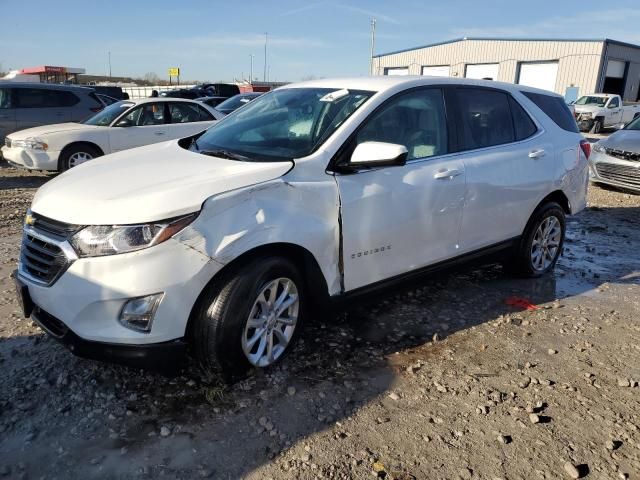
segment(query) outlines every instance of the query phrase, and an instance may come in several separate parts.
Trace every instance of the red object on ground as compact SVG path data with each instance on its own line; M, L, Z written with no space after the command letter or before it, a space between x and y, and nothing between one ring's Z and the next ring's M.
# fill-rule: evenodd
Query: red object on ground
M536 310L540 308L533 304L526 298L513 296L506 299L505 302L508 305L519 307L526 310Z

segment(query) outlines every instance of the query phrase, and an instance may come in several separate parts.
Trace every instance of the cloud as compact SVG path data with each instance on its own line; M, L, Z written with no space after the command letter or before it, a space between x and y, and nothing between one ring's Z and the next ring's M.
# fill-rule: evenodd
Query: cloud
M315 2L317 3L312 3L304 6L292 9L281 13L279 16L287 16L294 15L300 13L318 8L326 5L328 3L326 2Z
M377 20L381 20L392 24L399 25L402 23L395 18L374 11L351 5L347 4L337 3L335 6L342 9L365 15L369 17L373 17L377 19Z
M464 36L475 37L499 36L518 37L544 37L585 38L606 38L612 35L611 25L617 25L614 33L615 39L633 42L640 42L640 34L636 28L624 27L640 22L640 9L606 9L585 11L569 16L553 16L536 22L525 24L517 24L505 26L492 26L450 29L451 36L458 37Z

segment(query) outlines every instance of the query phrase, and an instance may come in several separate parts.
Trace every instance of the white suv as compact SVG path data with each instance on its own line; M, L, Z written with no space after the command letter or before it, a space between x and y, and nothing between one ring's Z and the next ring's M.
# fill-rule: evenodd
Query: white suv
M26 219L17 282L26 313L79 356L162 368L191 346L198 359L234 378L253 366L266 367L280 360L291 347L314 306L385 286L394 281L487 254L498 254L509 270L532 277L552 271L563 246L566 216L585 208L588 148L561 96L517 85L459 79L381 77L314 81L286 86L262 96L197 136L109 155L82 165L50 181L38 191Z

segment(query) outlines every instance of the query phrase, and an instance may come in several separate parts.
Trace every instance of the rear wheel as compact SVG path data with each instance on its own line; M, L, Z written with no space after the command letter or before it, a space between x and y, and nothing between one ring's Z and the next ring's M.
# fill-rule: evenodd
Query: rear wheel
M527 226L514 255L504 263L505 269L520 276L535 277L543 275L553 270L562 250L565 236L566 220L564 211L560 205L555 202L550 202L543 205L534 212Z
M100 151L90 145L78 144L80 145L73 145L65 149L61 154L59 161L59 167L61 171L65 171L102 155Z
M192 337L196 355L203 365L210 368L219 369L228 380L239 378L251 368L265 368L280 362L292 348L300 331L304 318L305 297L302 280L296 268L289 260L277 256L257 260L228 274L211 286L202 299L194 321Z

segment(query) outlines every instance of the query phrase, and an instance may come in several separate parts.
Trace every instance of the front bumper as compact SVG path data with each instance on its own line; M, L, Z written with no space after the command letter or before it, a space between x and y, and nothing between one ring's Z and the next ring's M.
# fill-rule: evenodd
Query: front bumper
M83 352L85 357L94 348L112 353L117 345L121 352L144 349L156 350L158 344L175 343L185 336L187 323L192 309L200 293L221 266L203 254L172 238L156 246L128 254L76 259L49 287L34 280L20 267L16 278L26 286L36 320L53 335L51 326L45 325L46 321L53 319L61 324L63 343L76 345L74 353ZM126 327L119 320L122 308L129 299L164 292L163 299L156 309L150 332L136 331Z
M630 161L610 156L606 153L598 152L594 150L589 160L590 166L589 170L591 181L610 185L631 190L635 192L640 192L640 161Z
M58 171L58 163L59 151L43 151L27 149L20 147L11 147L3 146L1 150L3 158L13 165L29 169L38 170L47 170Z

